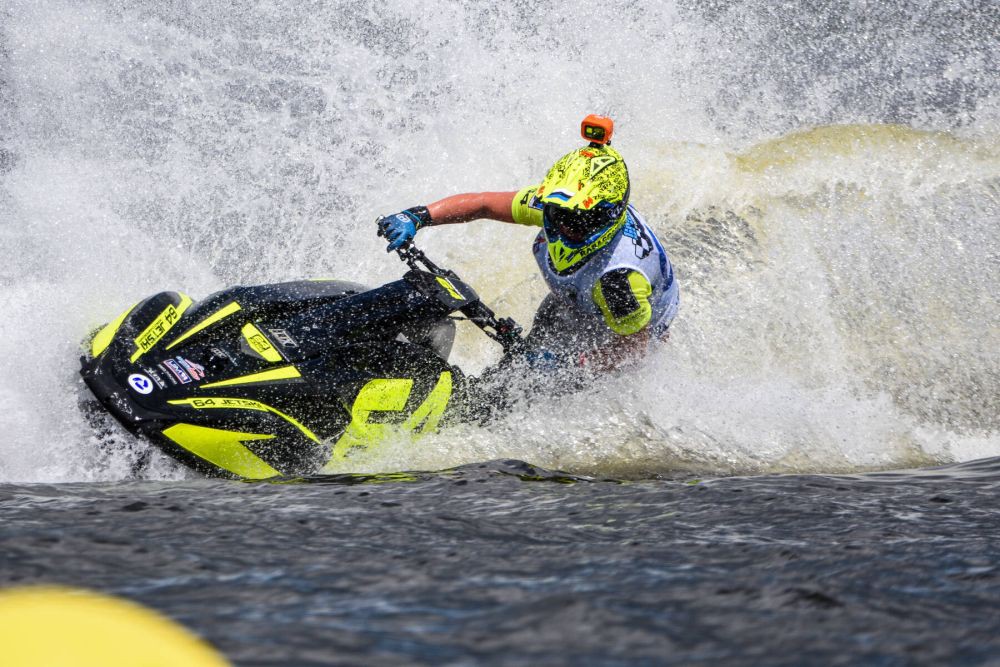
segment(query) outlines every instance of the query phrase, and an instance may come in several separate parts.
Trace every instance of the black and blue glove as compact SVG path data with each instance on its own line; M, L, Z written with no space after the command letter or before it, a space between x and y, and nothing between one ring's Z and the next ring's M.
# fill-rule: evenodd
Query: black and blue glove
M389 216L379 217L376 221L378 225L378 234L388 240L387 252L399 249L411 242L418 230L431 224L431 217L427 208L423 206L417 206Z

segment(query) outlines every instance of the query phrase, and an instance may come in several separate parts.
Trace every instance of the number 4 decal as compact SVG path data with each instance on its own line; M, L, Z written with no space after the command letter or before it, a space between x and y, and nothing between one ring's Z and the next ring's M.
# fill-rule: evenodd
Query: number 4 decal
M368 382L359 392L351 409L352 420L332 449L331 459L344 459L355 449L365 449L385 438L389 429L401 428L386 424L368 422L372 412L399 412L403 410L410 396L413 385L413 379L375 379ZM402 430L421 435L437 428L452 393L452 374L448 371L444 371L429 395L401 426Z

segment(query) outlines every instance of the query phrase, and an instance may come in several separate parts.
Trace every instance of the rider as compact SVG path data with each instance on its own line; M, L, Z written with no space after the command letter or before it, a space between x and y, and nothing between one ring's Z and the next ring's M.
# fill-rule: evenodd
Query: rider
M612 119L591 114L582 123L581 134L591 144L566 154L553 165L541 183L515 192L485 192L454 195L424 206L417 206L377 220L389 242L388 252L409 244L418 230L428 226L459 223L482 218L542 228L532 245L535 258L551 291L537 310L528 340L528 362L549 367L562 364L587 365L605 370L642 357L651 341L664 339L678 308L678 289L670 262L662 246L638 212L628 203L630 191L629 174L622 156L609 145L613 129Z

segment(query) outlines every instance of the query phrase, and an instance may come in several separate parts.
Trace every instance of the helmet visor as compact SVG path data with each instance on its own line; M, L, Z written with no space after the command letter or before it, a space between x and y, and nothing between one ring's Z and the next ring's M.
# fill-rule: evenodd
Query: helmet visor
M580 210L563 208L554 204L545 204L543 208L543 220L546 233L550 235L557 235L572 244L583 244L596 234L605 230L616 222L621 213L622 205L612 205L604 203L590 210Z

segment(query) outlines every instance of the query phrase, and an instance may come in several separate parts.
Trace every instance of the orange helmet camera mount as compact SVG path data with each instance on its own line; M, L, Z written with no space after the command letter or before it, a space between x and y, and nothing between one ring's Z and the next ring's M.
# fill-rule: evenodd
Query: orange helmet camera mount
M606 145L610 143L614 128L613 122L611 118L594 114L590 114L581 122L581 136L585 139L593 144L602 145Z

